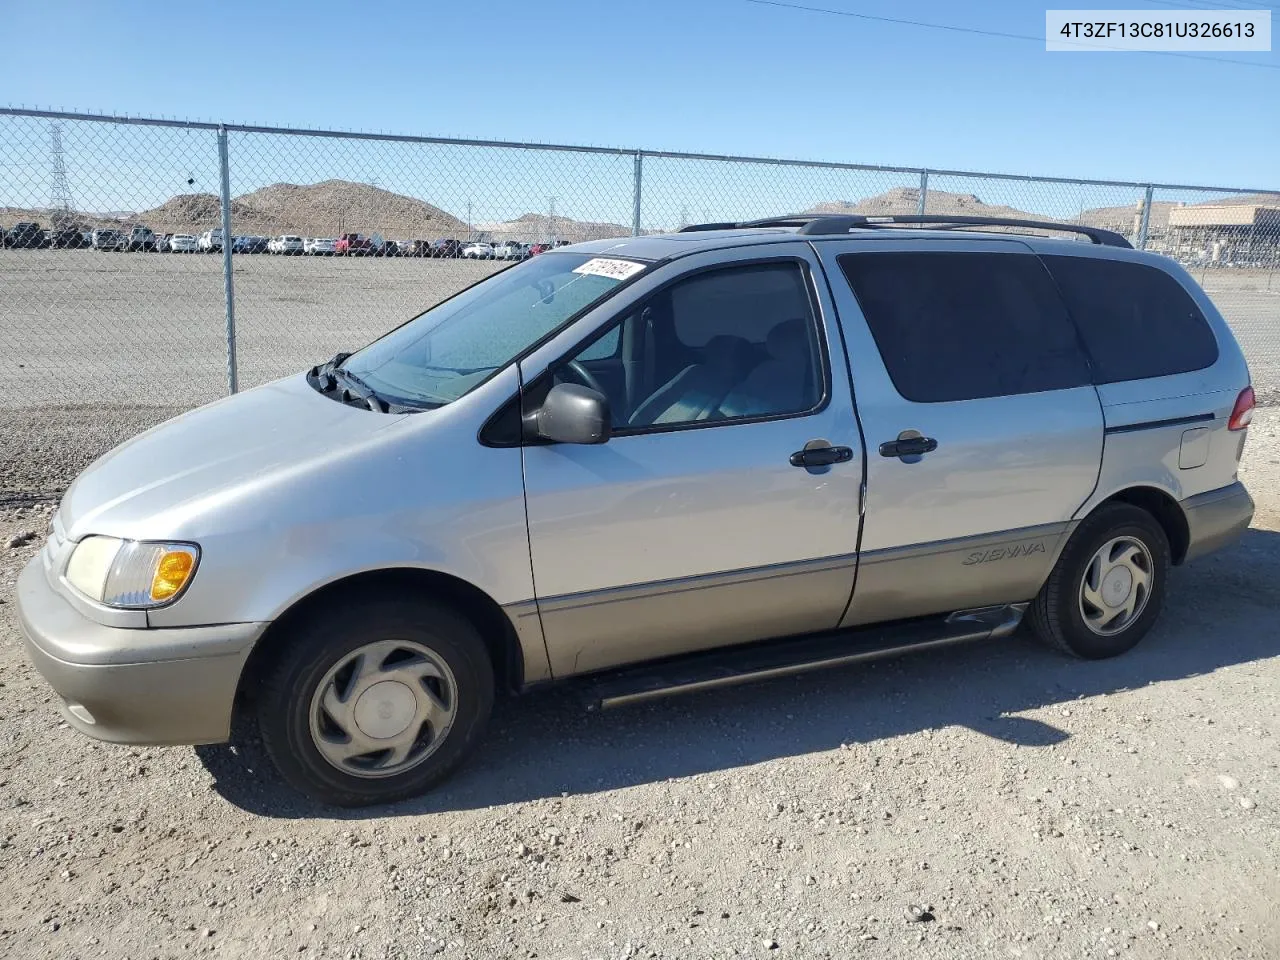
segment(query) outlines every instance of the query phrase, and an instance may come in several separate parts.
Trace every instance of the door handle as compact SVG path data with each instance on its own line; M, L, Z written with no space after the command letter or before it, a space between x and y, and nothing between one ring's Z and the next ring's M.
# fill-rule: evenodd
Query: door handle
M820 467L849 461L853 459L853 450L846 446L827 446L829 447L807 448L791 454L789 458L791 465L799 467Z
M910 437L882 443L879 447L880 456L888 458L923 455L932 452L938 448L937 439L926 437Z

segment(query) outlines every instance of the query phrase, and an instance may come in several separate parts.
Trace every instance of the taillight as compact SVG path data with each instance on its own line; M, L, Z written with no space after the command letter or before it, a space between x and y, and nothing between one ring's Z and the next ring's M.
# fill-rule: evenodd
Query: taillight
M1250 385L1242 390L1236 401L1229 419L1228 429L1232 431L1242 430L1249 426L1256 403L1255 392Z

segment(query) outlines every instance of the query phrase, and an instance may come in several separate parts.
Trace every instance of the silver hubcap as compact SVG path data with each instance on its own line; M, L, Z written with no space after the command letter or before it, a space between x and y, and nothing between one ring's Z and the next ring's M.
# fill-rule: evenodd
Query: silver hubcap
M313 695L310 710L310 731L314 745L327 762L347 774L375 778L397 775L422 762L438 748L448 734L456 714L456 682L447 664L431 649L417 642L388 640L367 644L346 655L327 672Z
M1080 610L1086 626L1095 634L1109 636L1123 631L1141 615L1150 596L1154 567L1148 549L1140 540L1130 537L1118 537L1107 542L1096 552L1085 571L1080 590Z

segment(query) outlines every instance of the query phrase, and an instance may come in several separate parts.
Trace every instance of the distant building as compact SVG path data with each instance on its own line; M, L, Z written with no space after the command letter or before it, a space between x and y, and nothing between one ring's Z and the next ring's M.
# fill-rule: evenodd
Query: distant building
M1195 260L1215 263L1260 266L1280 266L1280 200L1274 205L1244 204L1199 204L1174 207L1169 213L1165 252L1181 260Z

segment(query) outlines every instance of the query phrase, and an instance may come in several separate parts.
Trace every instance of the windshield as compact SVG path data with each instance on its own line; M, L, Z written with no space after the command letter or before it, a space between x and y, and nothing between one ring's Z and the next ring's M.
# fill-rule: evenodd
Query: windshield
M625 260L596 258L586 254L561 254L528 261L503 271L432 308L347 359L341 366L391 402L435 406L456 400L586 306L613 290L621 281L645 268L643 264Z

